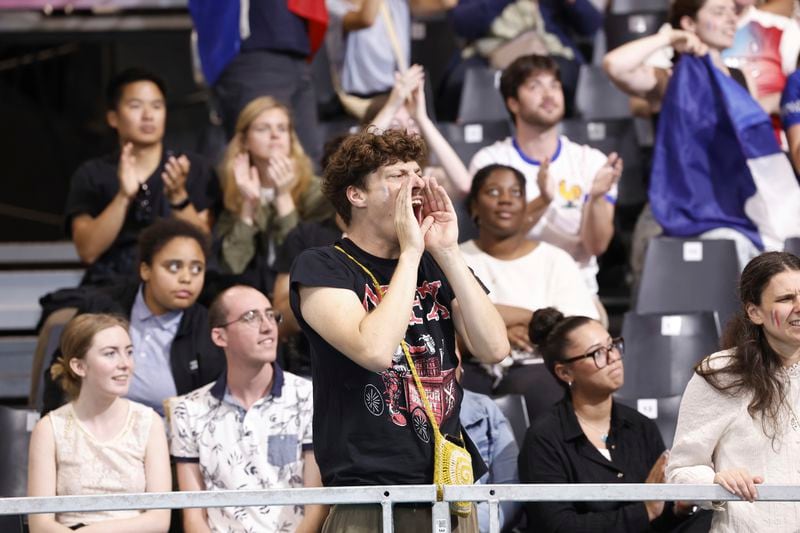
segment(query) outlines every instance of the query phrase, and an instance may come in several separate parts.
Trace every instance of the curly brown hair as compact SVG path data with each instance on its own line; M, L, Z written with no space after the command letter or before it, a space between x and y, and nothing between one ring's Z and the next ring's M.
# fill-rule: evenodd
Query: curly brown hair
M345 139L329 160L324 172L322 190L347 225L351 220L351 205L347 197L347 189L351 186L365 188L365 177L382 167L400 162L416 161L422 165L427 153L426 146L420 135L411 135L399 130L380 131L374 127L352 135Z

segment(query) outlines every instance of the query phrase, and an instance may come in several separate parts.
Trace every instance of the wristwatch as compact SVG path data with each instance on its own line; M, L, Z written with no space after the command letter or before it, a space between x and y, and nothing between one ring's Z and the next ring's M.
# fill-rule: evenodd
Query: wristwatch
M187 196L183 201L176 203L170 203L170 207L174 210L178 210L179 211L184 209L190 205L191 201L189 197Z

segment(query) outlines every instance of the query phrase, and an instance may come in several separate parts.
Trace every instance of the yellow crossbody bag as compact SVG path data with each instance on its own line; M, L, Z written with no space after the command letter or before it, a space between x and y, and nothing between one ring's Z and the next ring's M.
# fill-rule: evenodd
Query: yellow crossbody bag
M401 339L401 345L421 399L427 416L433 428L434 446L434 483L437 487L438 499L443 498L443 485L470 485L474 483L471 454L466 450L463 438L442 434L434 413L411 356L406 342ZM344 254L363 270L371 280L378 295L382 299L384 294L380 285L372 273L362 264L337 244L336 249ZM462 517L470 516L472 506L471 502L451 502L451 511Z

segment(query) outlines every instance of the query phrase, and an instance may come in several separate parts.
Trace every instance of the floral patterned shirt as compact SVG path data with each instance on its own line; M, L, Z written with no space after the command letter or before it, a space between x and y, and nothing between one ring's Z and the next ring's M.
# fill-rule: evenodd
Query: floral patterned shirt
M170 418L170 452L176 462L198 462L206 490L252 490L287 487L303 487L303 452L312 449L312 386L310 381L281 370L277 364L273 364L275 374L270 392L247 410L229 393L226 384L227 374L223 373L217 381L171 401ZM235 533L271 531L276 532L293 532L303 518L303 506L263 506L246 508L207 508L209 526L214 532Z

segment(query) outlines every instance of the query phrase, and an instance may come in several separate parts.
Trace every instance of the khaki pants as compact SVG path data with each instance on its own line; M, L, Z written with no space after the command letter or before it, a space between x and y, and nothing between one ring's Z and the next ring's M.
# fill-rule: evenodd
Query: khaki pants
M380 505L334 505L331 510L323 526L322 533L379 533L382 529L382 513ZM395 533L424 533L431 531L432 521L432 507L419 507L413 508L398 506L393 506L394 529ZM451 517L451 528L454 533L478 533L477 511L473 503L470 517L464 518L455 516Z

